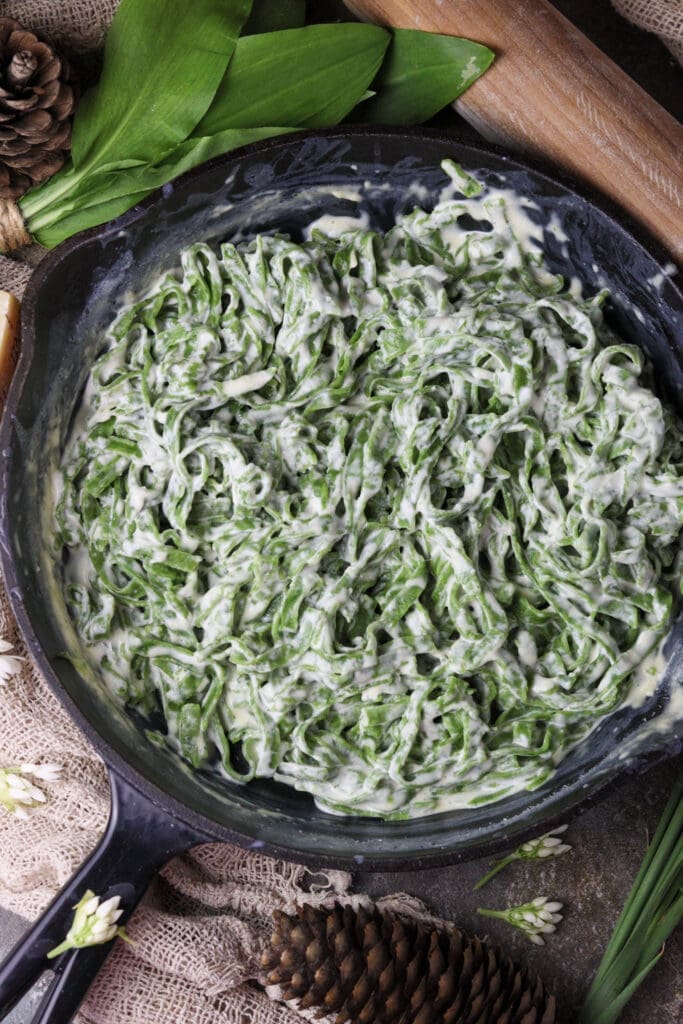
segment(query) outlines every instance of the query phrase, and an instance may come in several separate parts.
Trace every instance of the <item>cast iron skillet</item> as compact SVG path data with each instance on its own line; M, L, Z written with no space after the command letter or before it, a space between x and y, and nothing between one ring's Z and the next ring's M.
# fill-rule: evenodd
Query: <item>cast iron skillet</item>
M241 788L188 769L174 753L149 744L143 733L144 724L119 708L86 669L79 673L62 655L79 649L59 591L59 568L49 554L50 520L45 513L47 484L90 365L123 292L143 287L159 270L175 264L178 250L200 239L211 241L277 229L295 233L321 213L357 214L356 189L373 225L387 227L403 209L433 205L446 179L439 166L444 157L454 158L490 184L512 187L538 204L529 213L545 226L544 248L553 270L579 276L587 290L611 289L610 317L623 336L643 346L669 399L683 410L683 344L680 321L683 299L652 247L637 242L616 216L583 197L573 188L494 151L422 131L346 128L291 136L250 146L208 163L178 179L118 220L70 239L46 258L32 279L24 300L21 355L0 433L1 558L12 605L27 645L56 695L104 759L111 777L112 807L108 830L98 847L0 969L0 1018L45 968L45 953L63 938L71 918L71 908L87 887L104 896L119 894L128 917L156 869L175 854L203 841L222 840L314 865L417 869L495 852L548 827L615 776L675 751L680 730L663 712L673 685L680 686L683 661L683 628L677 629L668 649L669 666L657 694L640 709L625 709L605 721L562 763L554 778L540 789L489 806L396 823L331 816L317 810L309 797L263 780ZM35 1021L69 1021L110 948L106 945L62 956L55 967L57 976Z

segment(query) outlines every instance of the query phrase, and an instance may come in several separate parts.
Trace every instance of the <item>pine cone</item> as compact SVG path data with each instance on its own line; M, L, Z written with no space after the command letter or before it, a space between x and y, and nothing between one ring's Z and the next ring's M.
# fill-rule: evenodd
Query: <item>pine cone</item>
M555 1023L556 1003L541 981L527 969L518 967L501 951L450 926L438 927L408 919L374 906L355 909L337 903L328 907L300 906L293 916L275 911L273 933L261 956L262 985L280 987L282 1000L293 1001L299 1010L317 1010L316 1018L335 1013L337 1024L545 1024Z
M0 18L0 199L16 199L30 188L54 174L63 165L70 143L74 93L68 82L68 67L48 44L10 18Z

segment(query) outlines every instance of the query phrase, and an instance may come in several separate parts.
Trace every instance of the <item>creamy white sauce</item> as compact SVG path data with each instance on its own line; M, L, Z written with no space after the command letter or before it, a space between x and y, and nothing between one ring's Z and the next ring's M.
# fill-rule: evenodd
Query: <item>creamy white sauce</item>
M366 211L354 216L325 214L310 223L305 230L304 237L309 241L313 232L317 230L330 237L337 238L346 232L369 228L369 216Z
M54 479L60 538L72 551L64 572L72 587L72 612L86 638L91 662L119 697L147 709L159 696L169 728L168 743L198 763L240 741L252 771L308 791L329 812L416 815L465 807L537 785L612 710L626 703L640 708L656 691L663 664L652 651L666 626L655 567L646 570L637 531L679 536L683 481L651 460L664 442L660 405L621 358L603 359L600 307L585 300L577 277L565 292L539 260L543 229L533 203L502 187L475 194L477 184L454 171L433 212L409 212L386 237L368 241L369 213L320 217L308 227L303 248L285 239L261 239L215 256L206 247L183 253L183 266L152 285L147 294L148 322L113 334L86 391L65 456L76 486ZM549 470L550 453L583 430L588 409L607 436L628 439L624 466L579 448L568 450L562 482ZM603 529L615 556L611 572L591 576L591 528ZM548 604L548 631L515 616L512 592ZM337 241L347 269L335 272L310 240L314 229ZM625 640L607 628L616 601L639 625L635 639ZM629 601L628 572L639 573L631 589L654 595L649 618ZM631 511L617 546L606 508L614 503ZM91 494L101 506L85 536L79 517ZM362 205L363 188L328 188L333 197ZM146 601L118 597L139 578L146 582ZM510 722L502 742L489 746L501 708ZM557 729L554 750L538 754L545 728ZM503 498L515 492L518 523L506 519ZM407 240L432 253L431 262L416 260ZM508 447L516 437L523 456L510 468ZM582 386L570 395L567 380L579 368ZM556 219L549 228L561 245L567 237ZM464 215L491 225L487 231L472 230ZM221 770L235 779L235 768L224 752ZM106 551L104 567L96 571L91 554ZM224 291L217 301L206 282Z

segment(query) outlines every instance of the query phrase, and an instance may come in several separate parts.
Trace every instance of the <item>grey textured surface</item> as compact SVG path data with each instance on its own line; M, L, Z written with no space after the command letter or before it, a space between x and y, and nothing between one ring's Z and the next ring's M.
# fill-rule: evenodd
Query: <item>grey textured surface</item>
M26 1024L33 1019L52 977L52 972L46 972L39 981L5 1019L5 1024ZM26 921L0 908L0 962L21 937L26 927Z
M519 960L541 973L558 995L565 1024L573 1020L625 898L677 772L683 771L683 760L653 768L643 777L628 779L573 821L567 837L574 851L555 861L514 864L477 894L472 892L473 883L486 871L487 862L477 861L444 869L377 875L358 874L357 887L375 895L402 889L422 898L432 910L506 947ZM674 115L680 116L683 96L680 70L669 53L657 40L628 25L614 13L606 0L556 0L556 5ZM621 1016L620 1024L680 1024L683 1019L683 944L680 931L669 942L662 959ZM477 917L476 906L499 908L528 900L540 894L566 903L565 919L545 947L536 947L504 923ZM8 951L26 926L17 917L0 910L0 959ZM8 1020L12 1024L29 1024L43 991L44 983L16 1008ZM331 18L345 15L339 0L313 0L311 8ZM451 111L434 122L448 130L462 130L463 122Z
M377 876L357 875L357 887L374 895L402 889L422 898L432 910L481 937L487 936L541 975L558 997L561 1024L573 1022L631 886L677 773L683 770L682 757L673 762L652 768L647 774L622 781L608 794L573 820L564 839L573 846L572 851L554 860L518 862L509 866L478 893L472 887L486 872L489 861L476 861L443 869ZM622 1014L619 1024L679 1024L683 1017L683 946L681 929L670 939L662 959ZM528 901L540 895L563 902L565 918L543 947L534 946L523 934L501 921L484 918L475 913L478 907L500 909Z

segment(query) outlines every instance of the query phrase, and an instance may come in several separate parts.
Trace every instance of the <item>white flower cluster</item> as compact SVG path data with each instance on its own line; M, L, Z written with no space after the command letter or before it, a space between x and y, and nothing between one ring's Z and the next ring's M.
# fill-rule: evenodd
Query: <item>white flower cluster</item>
M17 817L23 819L28 818L30 811L41 804L45 803L47 798L43 790L36 785L27 776L50 783L58 781L61 777L63 770L61 766L54 764L25 764L0 769L0 804Z
M13 645L4 640L0 639L0 684L4 684L19 673L23 664L24 659L16 655L10 654Z
M484 916L502 919L520 930L534 943L538 945L545 945L542 934L550 934L556 930L556 926L562 919L561 909L564 905L556 901L549 901L545 896L540 896L528 903L498 911L479 908L477 912Z
M562 825L536 838L522 844L510 854L494 864L490 871L474 886L475 890L482 888L486 884L507 866L517 860L532 859L545 859L551 857L556 857L570 851L572 847L568 844L563 843L558 837L567 831L568 825Z
M537 838L523 844L515 852L515 859L530 859L556 857L570 851L572 847L557 837L567 831L568 825L562 825Z
M531 941L542 946L544 941L540 934L550 934L556 930L556 926L562 919L561 911L564 904L556 901L550 901L545 897L538 897L529 903L508 910L508 920L527 934Z
M110 941L117 936L127 939L124 929L116 925L123 913L120 907L120 896L115 896L103 902L91 890L87 890L74 909L75 913L73 922L64 941L47 954L48 958L53 958L70 949L76 949L103 944Z

